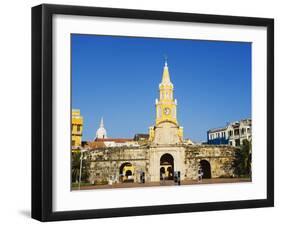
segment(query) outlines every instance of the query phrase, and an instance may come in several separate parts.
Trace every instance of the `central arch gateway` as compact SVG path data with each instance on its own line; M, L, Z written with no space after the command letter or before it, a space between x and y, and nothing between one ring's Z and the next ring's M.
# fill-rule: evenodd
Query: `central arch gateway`
M160 179L172 180L173 179L174 165L174 159L172 155L167 153L165 154L163 154L160 159Z

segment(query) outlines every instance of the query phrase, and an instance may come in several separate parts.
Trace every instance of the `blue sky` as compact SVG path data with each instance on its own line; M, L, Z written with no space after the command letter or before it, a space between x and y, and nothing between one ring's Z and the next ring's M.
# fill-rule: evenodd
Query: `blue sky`
M103 116L106 129L109 137L131 138L137 133L148 133L148 127L154 124L155 118L155 98L158 98L158 86L161 80L164 63L164 56L168 55L168 63L171 80L174 85L174 95L178 102L178 121L184 128L184 137L197 141L206 141L206 133L209 129L223 126L228 122L251 117L251 43L192 40L162 39L154 38L121 37L71 34L72 62L72 108L79 108L84 118L83 140L93 140L101 118Z

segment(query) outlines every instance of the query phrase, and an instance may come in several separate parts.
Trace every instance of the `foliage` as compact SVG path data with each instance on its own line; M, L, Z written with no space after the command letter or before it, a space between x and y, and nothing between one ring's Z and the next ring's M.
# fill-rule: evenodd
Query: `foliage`
M72 155L72 164L71 168L72 178L72 183L78 183L79 181L80 168L81 158L81 153L79 152L73 152ZM81 181L85 183L88 182L89 174L90 163L85 157L85 153L84 156L82 160Z
M81 182L80 186L82 187L85 186L92 186L92 184L88 182L84 183L85 182ZM78 188L79 187L79 183L78 182L74 182L73 184L72 182L72 188Z
M249 140L244 140L242 145L241 148L237 149L235 153L234 159L232 165L234 171L235 176L240 177L251 177L251 167L252 157L251 153L252 151L252 147L251 142L247 141Z

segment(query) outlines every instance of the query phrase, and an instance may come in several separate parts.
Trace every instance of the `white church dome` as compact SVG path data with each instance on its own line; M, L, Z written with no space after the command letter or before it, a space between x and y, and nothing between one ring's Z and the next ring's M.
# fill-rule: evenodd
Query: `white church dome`
M101 118L100 126L96 132L96 138L98 139L102 139L107 138L107 133L105 128L104 127L103 118Z

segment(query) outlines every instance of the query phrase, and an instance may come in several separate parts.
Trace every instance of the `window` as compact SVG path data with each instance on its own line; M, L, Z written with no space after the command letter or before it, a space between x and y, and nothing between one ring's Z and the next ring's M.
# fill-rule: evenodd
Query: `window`
M236 139L235 142L235 146L240 146L240 139Z
M245 128L242 128L241 130L241 134L244 135L245 131Z
M80 132L81 128L81 126L79 124L77 127L77 132Z
M75 140L72 140L72 146L75 146Z
M234 131L234 135L239 135L239 129L235 129Z
M229 143L232 147L232 141L231 141Z
M229 133L230 138L233 134L233 131L231 129L229 132Z

